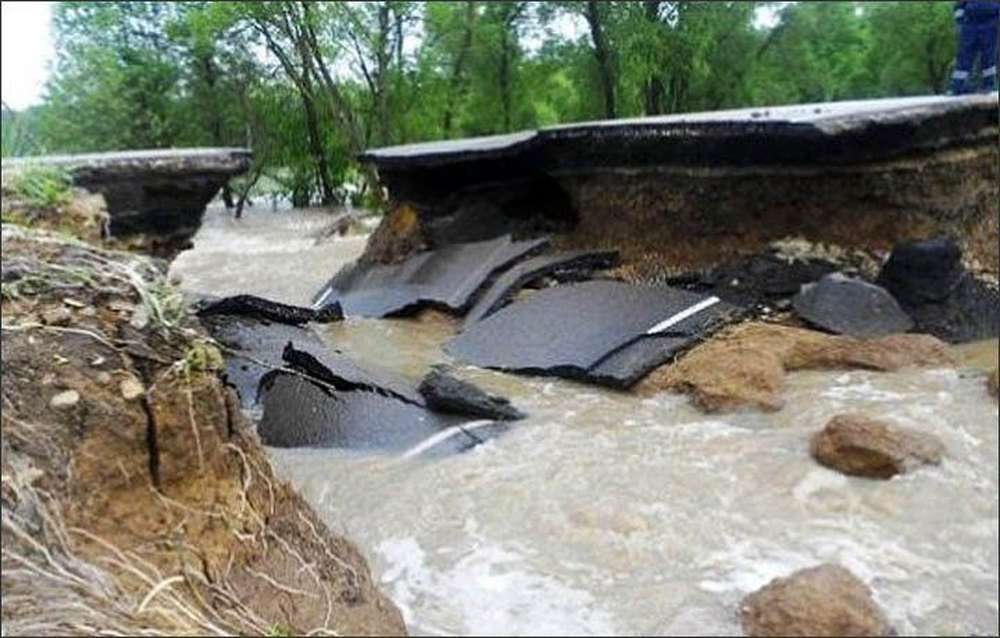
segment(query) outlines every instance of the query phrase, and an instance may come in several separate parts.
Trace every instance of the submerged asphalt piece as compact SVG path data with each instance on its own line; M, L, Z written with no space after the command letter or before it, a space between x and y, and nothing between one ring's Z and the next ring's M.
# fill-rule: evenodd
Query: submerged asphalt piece
M261 380L268 373L277 369L291 369L315 378L321 382L345 389L361 389L394 397L417 406L423 406L423 400L412 384L390 372L367 366L359 366L349 357L328 347L315 332L306 328L243 317L216 315L206 319L205 323L214 338L226 347L226 363L225 380L236 388L240 396L243 407L250 408L257 404Z
M487 393L470 383L458 379L439 370L432 370L422 381L418 390L425 400L429 408L438 412L468 416L500 421L520 420L527 416L512 405L508 399Z
M560 271L588 272L615 267L619 254L615 251L569 251L530 258L514 266L498 277L493 283L481 296L466 316L465 325L470 325L483 319L497 311L524 286L541 278Z
M472 424L477 417L435 413L427 409L423 398L409 382L389 372L359 365L342 353L328 348L314 332L306 328L237 316L211 315L204 320L216 339L226 347L226 381L237 388L243 408L262 407L258 430L265 444L280 447L335 447L405 451L416 450L413 455L427 456L444 455L468 449L505 430L500 425L490 422Z
M811 324L832 332L860 338L876 338L894 334L907 332L914 327L914 322L884 288L859 280L846 277L837 272L825 277L816 283L805 286L800 294L793 299L793 306L798 315Z
M242 316L292 325L299 325L311 322L326 323L343 319L343 311L337 303L329 304L320 309L305 308L272 301L252 295L237 295L203 303L197 310L198 316L203 317L218 315Z
M733 308L714 298L663 286L639 286L611 281L595 281L541 290L525 300L510 305L472 326L446 345L446 351L459 360L478 366L532 374L562 376L600 383L607 382L611 370L626 370L628 358L624 353L619 361L611 361L602 372L599 365L610 355L646 336L658 335L674 337L694 342Z
M347 315L378 318L408 313L429 305L443 307L456 312L464 312L470 304L474 295L494 273L547 246L548 238L514 241L508 235L487 241L444 246L436 250L417 254L400 264L361 267L354 265L339 272L316 297L314 307L321 308L338 300Z
M326 349L325 343L314 332L306 328L245 317L220 315L204 317L202 321L213 337L223 346L226 364L224 380L238 391L243 409L249 409L257 405L261 379L270 371L284 367L283 351L290 342L298 349L319 353Z
M408 402L366 390L337 391L300 376L284 372L272 372L265 377L261 386L263 413L258 428L262 441L269 446L282 447L344 448L358 450L376 450L402 453L406 456L442 456L467 450L502 432L506 428L491 422L472 422L455 416L434 413Z

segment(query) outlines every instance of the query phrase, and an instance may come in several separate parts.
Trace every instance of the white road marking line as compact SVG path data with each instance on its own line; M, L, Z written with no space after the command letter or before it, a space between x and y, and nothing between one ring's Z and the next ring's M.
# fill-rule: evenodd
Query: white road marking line
M686 319L703 311L715 305L721 301L718 297L712 296L684 310L655 325L644 334L649 335L654 335L662 332Z
M400 458L407 459L412 458L420 454L460 432L469 430L494 424L496 421L486 420L481 420L450 427L429 437L416 445L404 453Z

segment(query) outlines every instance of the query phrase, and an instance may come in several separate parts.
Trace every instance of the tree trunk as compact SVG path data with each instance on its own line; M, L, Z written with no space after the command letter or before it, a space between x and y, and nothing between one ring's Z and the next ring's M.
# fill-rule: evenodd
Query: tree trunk
M610 52L603 25L598 0L588 0L585 9L585 16L589 26L591 37L594 47L594 54L598 67L604 100L604 115L608 120L617 118L616 105L616 90Z
M466 2L465 27L461 44L453 66L449 86L449 92L444 112L442 125L445 138L449 137L451 132L455 108L464 93L464 86L463 77L465 64L472 46L476 16L476 2L470 0Z
M644 84L644 109L646 115L658 115L663 113L664 86L661 74L653 72ZM660 20L659 12L660 6L659 0L644 0L643 4L644 8L645 19L652 24L659 24Z

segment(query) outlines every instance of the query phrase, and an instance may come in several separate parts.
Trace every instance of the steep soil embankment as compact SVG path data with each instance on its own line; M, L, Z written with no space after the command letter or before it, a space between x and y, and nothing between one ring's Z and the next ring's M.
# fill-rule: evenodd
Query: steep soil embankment
M398 610L376 588L363 557L350 542L329 532L302 498L275 475L253 430L240 413L234 394L216 376L222 358L155 263L143 257L99 249L64 237L7 224L3 225L2 378L2 619L6 635L122 633L175 635L327 633L385 635L406 632Z

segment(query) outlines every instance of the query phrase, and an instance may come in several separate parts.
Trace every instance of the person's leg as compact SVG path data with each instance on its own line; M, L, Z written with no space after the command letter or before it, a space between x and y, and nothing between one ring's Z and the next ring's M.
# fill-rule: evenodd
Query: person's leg
M982 92L991 92L997 89L997 25L990 25L983 28L980 39L980 67L982 71Z
M953 95L960 95L966 92L968 80L974 62L979 34L974 25L966 23L961 25L959 32L959 39L955 67L952 74L952 80L949 93Z

